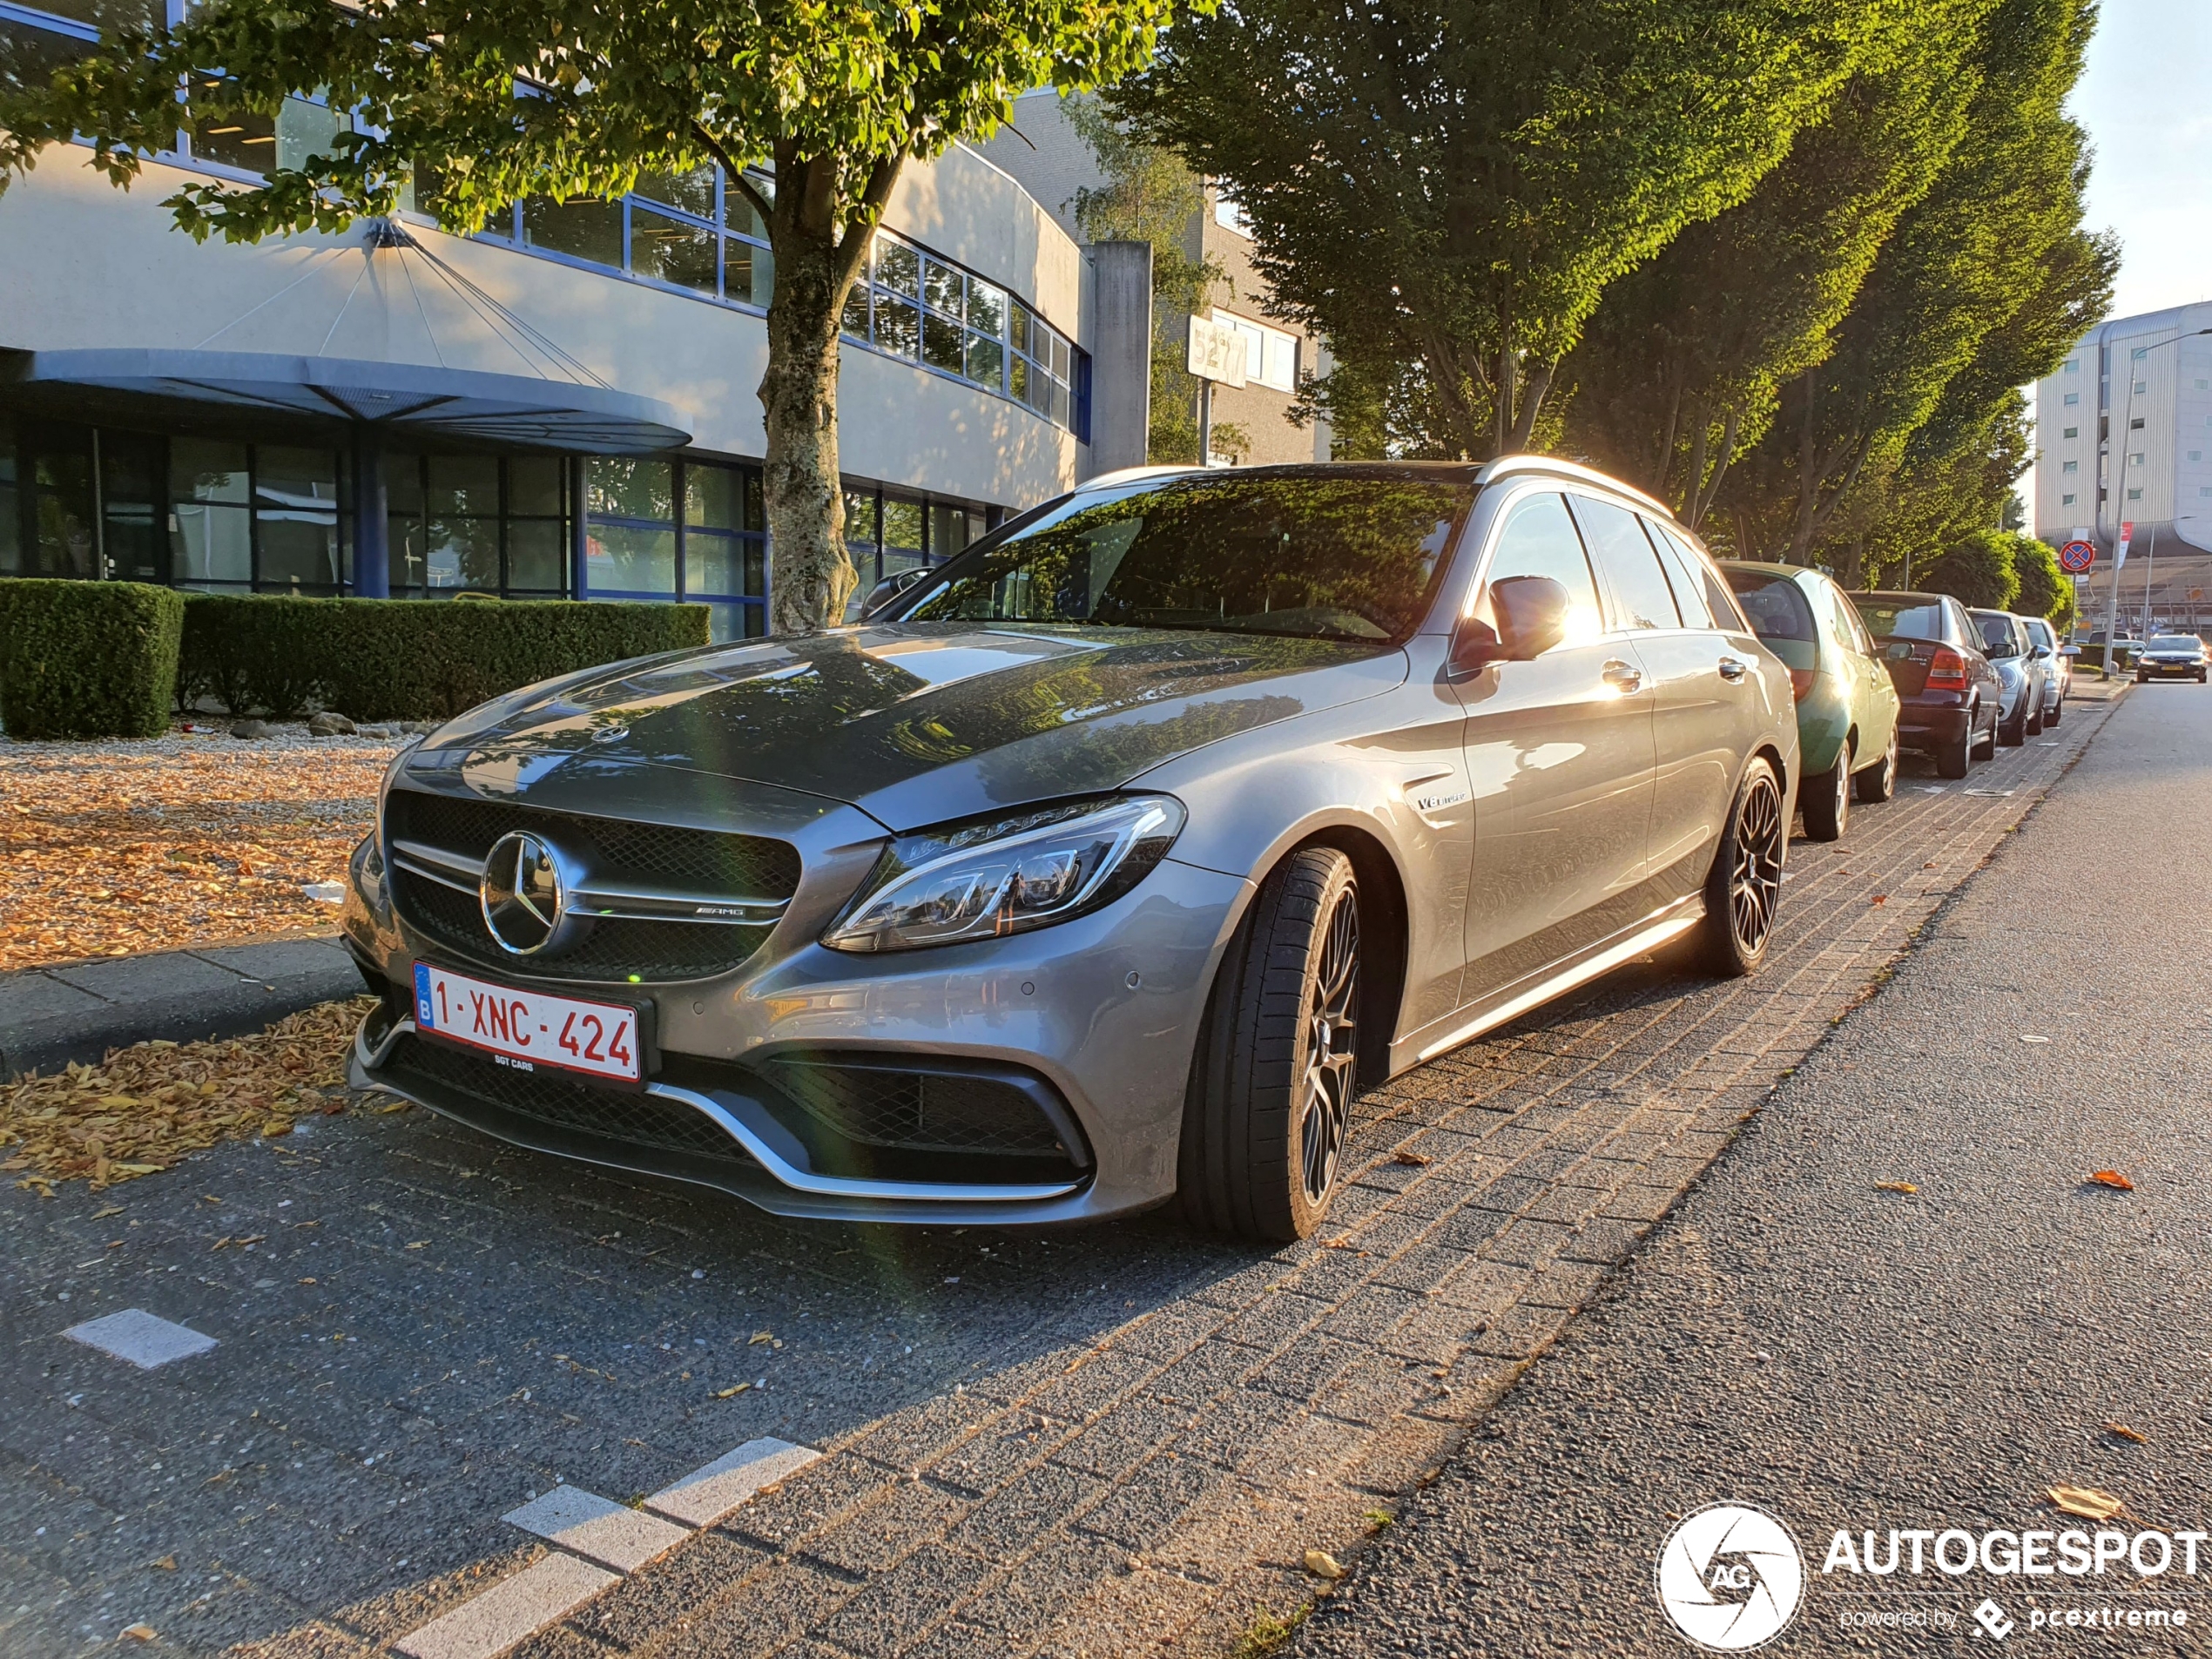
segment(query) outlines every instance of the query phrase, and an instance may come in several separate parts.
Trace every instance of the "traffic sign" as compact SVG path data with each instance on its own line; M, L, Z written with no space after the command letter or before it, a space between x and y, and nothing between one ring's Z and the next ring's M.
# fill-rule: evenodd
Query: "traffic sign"
M2073 540L2065 543L2059 550L2059 559L2063 570L2071 575L2080 575L2090 571L2095 561L2096 550L2093 543L2083 540Z

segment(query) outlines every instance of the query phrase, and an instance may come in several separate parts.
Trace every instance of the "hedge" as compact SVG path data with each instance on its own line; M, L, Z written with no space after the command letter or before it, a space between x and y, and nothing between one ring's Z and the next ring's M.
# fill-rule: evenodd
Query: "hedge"
M182 596L165 587L131 583L13 577L0 582L0 720L12 738L145 738L167 732L185 608Z
M501 693L546 678L624 659L704 645L709 642L709 609L698 604L547 601L481 603L186 595L176 695L185 706L211 697L233 713L288 717L319 705L361 720L446 719Z

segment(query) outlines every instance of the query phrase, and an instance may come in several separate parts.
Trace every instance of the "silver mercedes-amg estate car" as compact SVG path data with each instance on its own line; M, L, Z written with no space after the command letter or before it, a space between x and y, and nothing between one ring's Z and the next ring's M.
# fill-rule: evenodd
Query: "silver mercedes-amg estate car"
M853 627L636 661L515 691L448 724L393 763L373 835L353 855L345 931L380 1004L358 1034L353 1076L523 1146L716 1186L785 1214L919 1222L1063 1223L1179 1201L1198 1224L1264 1241L1307 1235L1329 1207L1359 1092L1669 941L1723 974L1756 968L1772 928L1797 777L1792 686L1700 549L1656 502L1583 468L1522 456L1490 462L1146 470L1103 477L995 530Z

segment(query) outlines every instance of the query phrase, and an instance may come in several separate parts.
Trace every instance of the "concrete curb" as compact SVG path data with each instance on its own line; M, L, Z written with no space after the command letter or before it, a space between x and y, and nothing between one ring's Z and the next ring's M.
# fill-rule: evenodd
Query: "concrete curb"
M349 956L334 939L311 939L122 957L0 975L0 1079L58 1069L70 1062L97 1063L109 1049L156 1038L180 1042L246 1035L300 1008L361 993L363 983Z

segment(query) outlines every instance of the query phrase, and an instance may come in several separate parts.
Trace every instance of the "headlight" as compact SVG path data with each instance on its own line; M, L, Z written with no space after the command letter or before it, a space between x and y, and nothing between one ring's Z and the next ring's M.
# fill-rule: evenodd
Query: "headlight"
M903 836L887 847L867 884L821 939L832 948L857 952L907 949L1004 935L1062 922L1109 904L1135 886L1165 855L1185 822L1185 809L1170 796L1141 796L1083 802Z

